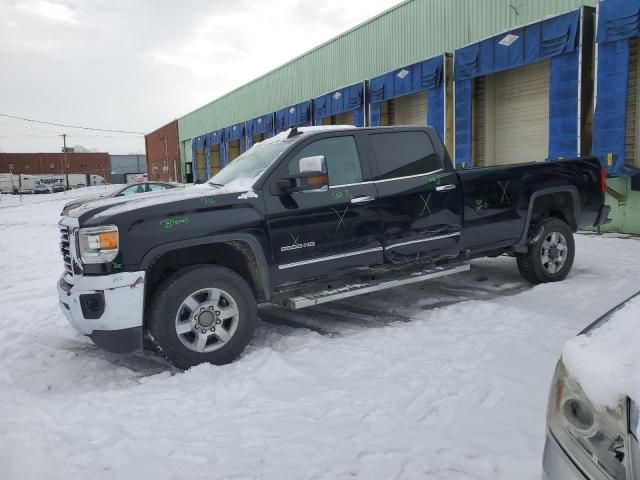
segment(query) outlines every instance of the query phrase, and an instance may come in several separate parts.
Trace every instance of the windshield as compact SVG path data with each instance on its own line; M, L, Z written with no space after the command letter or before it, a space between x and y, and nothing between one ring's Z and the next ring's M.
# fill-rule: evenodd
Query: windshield
M294 140L272 139L256 144L225 167L208 182L213 185L224 186L232 181L241 179L256 180L291 144Z

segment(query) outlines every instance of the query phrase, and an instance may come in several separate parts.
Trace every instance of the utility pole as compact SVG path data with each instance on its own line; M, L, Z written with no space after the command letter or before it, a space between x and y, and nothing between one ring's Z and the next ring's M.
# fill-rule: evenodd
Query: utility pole
M65 193L69 186L68 177L66 173L67 157L66 137L67 135L66 134L62 134L63 142L63 164L62 173L64 178L65 186Z

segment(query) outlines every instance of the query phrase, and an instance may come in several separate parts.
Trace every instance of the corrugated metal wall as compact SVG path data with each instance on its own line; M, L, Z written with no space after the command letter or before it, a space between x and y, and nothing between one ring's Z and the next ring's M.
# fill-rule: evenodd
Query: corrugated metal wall
M575 9L583 5L595 6L595 0L409 0L354 28L286 64L183 117L178 120L180 140L184 140L264 114L292 104L314 98L335 88L355 83L405 65L417 62L496 34L513 27L540 20L545 17Z

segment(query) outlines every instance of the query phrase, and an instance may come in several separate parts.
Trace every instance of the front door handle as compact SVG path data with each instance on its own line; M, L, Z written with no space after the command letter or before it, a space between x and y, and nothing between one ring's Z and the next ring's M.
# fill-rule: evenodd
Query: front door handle
M454 184L449 184L447 185L437 186L435 190L438 192L452 190L456 188L456 185Z
M370 202L375 200L375 198L371 196L360 196L358 197L352 198L351 201L352 204L356 204Z

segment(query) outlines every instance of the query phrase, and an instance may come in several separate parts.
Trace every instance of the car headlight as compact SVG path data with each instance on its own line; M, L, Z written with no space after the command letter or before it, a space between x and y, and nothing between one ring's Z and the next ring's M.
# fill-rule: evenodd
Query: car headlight
M83 263L88 264L106 263L115 259L119 251L119 236L117 226L111 225L105 226L86 228L81 228L78 233L78 242L80 257Z
M615 408L607 407L595 409L578 384L569 377L561 359L556 369L550 393L547 415L548 427L555 438L572 459L588 474L590 478L620 480L626 479L628 467L627 402L622 400Z

